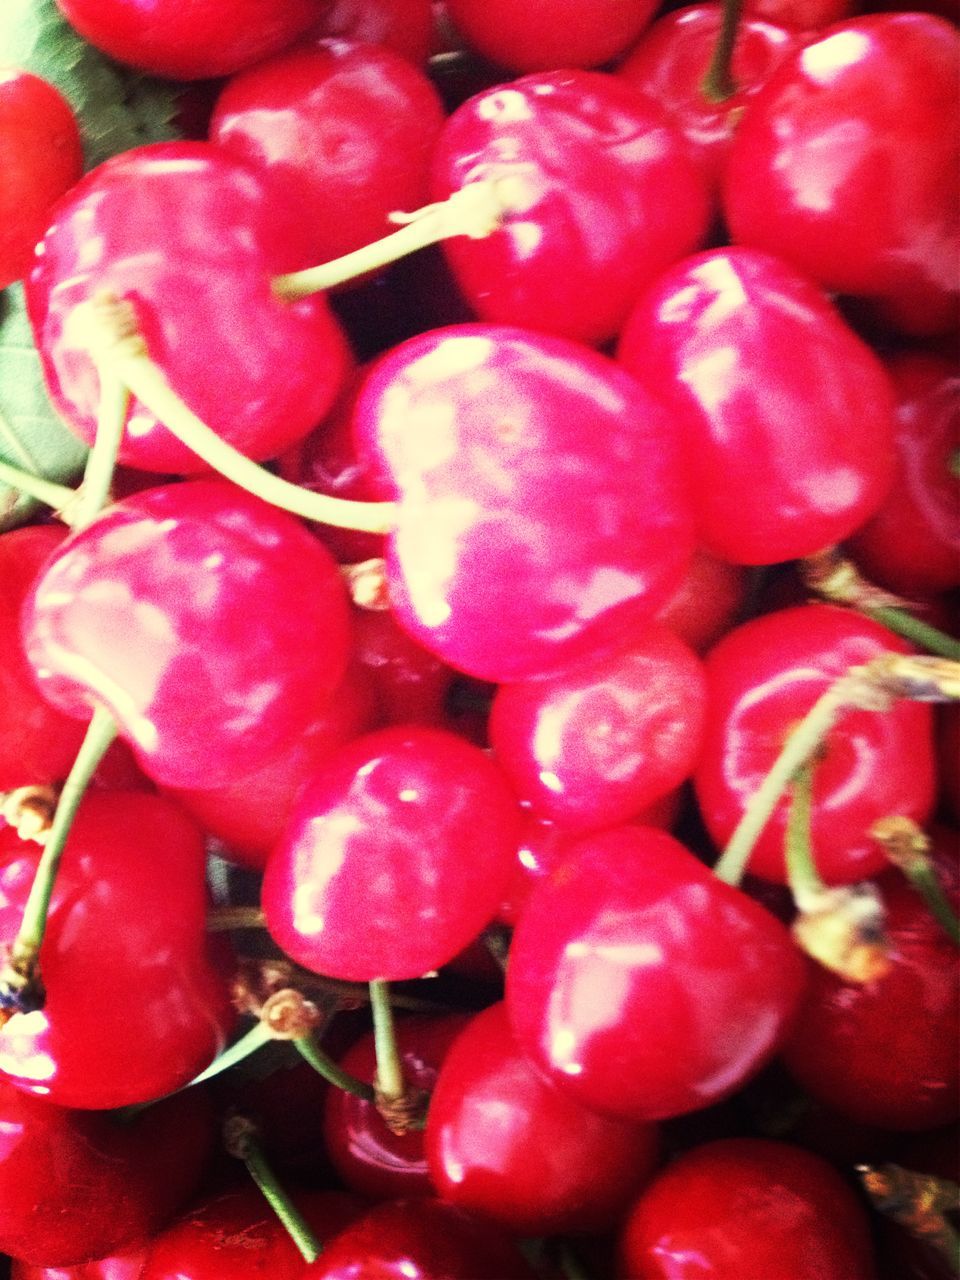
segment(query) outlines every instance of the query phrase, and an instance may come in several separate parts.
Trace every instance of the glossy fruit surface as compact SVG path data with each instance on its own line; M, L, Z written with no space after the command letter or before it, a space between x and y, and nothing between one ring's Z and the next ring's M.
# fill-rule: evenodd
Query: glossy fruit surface
M0 1072L63 1106L103 1109L154 1100L180 1087L206 1066L224 1046L234 1021L227 982L207 937L203 846L199 831L166 800L146 793L88 794L72 827L56 882L39 964L46 997L41 1010L14 1013L0 1029ZM36 844L19 841L8 827L0 832L0 939L13 942L40 853Z
M867 1218L852 1191L828 1163L800 1148L759 1139L736 1139L712 1142L683 1154L644 1191L628 1218L621 1244L622 1259L619 1274L623 1280L875 1280Z
M88 717L93 703L104 705L114 716L150 777L172 787L215 787L264 765L311 723L324 688L332 692L346 668L349 625L345 593L332 558L298 521L218 479L150 489L113 506L64 544L41 578L24 610L24 643L43 692L55 705L73 715Z
M722 848L791 731L835 679L885 652L910 652L910 646L877 623L831 605L805 605L760 617L729 633L706 658L709 710L703 747L694 782L703 817L714 841ZM811 837L817 871L828 884L853 883L886 868L883 849L867 833L879 818L899 814L923 824L933 807L936 783L930 708L917 702L899 701L882 713L852 709L843 713L826 737L814 768ZM787 802L782 800L758 839L748 867L754 874L783 883L785 878L784 849Z
M734 623L744 606L749 588L746 569L696 549L678 589L658 613L657 620L681 638L699 655L703 655Z
M10 1271L10 1280L140 1280L147 1253L146 1244L132 1247L98 1260L65 1267L51 1267L33 1266L14 1259Z
M584 71L549 71L497 86L469 100L448 119L434 155L433 198L437 199L480 179L510 181L513 206L497 231L482 240L458 236L443 244L459 286L475 311L484 321L522 325L598 345L616 336L641 290L671 263L699 247L708 231L709 211L705 186L682 140L659 105L614 76Z
M310 29L313 37L344 39L385 46L398 52L415 65L423 65L434 49L434 14L431 0L329 0L317 24Z
M467 324L429 332L406 342L382 358L367 378L358 401L355 420L361 454L391 476L401 501L388 552L389 595L398 620L419 642L459 670L489 680L504 681L543 675L585 654L622 643L663 603L681 579L691 548L687 500L670 427L659 407L610 361L579 345L514 328Z
M366 680L376 707L378 723L384 726L417 723L442 727L447 723L445 699L455 675L452 669L420 645L401 629L390 610L358 609L354 615L354 652L359 668Z
M894 479L893 390L880 360L845 324L822 293L781 260L752 249L734 247L713 250L678 263L641 297L621 338L617 357L648 391L668 406L682 434L699 536L708 552L741 564L769 564L811 554L852 533L878 508Z
M498 769L479 750L444 731L414 726L381 730L346 746L305 788L284 838L268 864L262 893L269 931L288 955L316 972L355 981L416 978L450 960L492 919L509 877L516 841L516 804Z
M243 453L260 460L274 456L310 430L333 403L348 365L347 346L321 295L289 303L272 293L271 276L301 266L308 253L308 231L298 217L285 215L267 180L209 143L158 143L116 155L85 177L61 205L26 287L30 317L53 403L75 432L90 443L94 436L100 385L83 326L71 317L75 307L103 289L133 301L149 354L162 368L172 386L200 418ZM147 470L175 473L203 470L203 464L134 399L129 414L120 460ZM211 343L210 335L227 333L230 340Z
M657 1129L607 1117L588 1110L546 1082L512 1039L504 1004L498 1003L479 1013L462 1033L444 1060L430 1103L425 1141L431 1176L442 1199L486 1215L520 1235L531 1236L574 1231L598 1231L611 1227L639 1186L651 1175L658 1153Z
M80 178L83 168L82 147L77 122L69 105L56 88L40 77L15 68L1 68L0 73L0 172L4 173L0 191L0 290L24 276L32 263L34 246L46 229L52 205Z
M926 14L897 13L861 16L829 28L784 63L742 119L726 173L724 207L734 240L777 253L828 289L881 300L893 320L908 333L935 333L954 329L957 319L957 130L943 128L943 121L956 119L960 100L960 36L950 23Z
M721 883L675 839L651 828L622 827L585 838L532 894L514 934L507 977L507 1003L511 1025L520 1045L556 1086L587 1107L634 1120L663 1118L702 1108L730 1094L773 1055L786 1033L805 982L801 958L784 926L743 894Z

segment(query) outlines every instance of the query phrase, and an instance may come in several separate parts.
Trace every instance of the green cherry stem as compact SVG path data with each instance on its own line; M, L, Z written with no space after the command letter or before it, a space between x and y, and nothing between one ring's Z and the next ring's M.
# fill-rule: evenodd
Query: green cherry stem
M826 888L816 869L811 838L813 764L809 761L797 770L791 784L791 798L786 829L785 858L788 882L795 901L802 910L804 904L821 896Z
M221 1053L202 1071L183 1087L188 1088L204 1083L244 1061L266 1045L274 1041L274 1037L269 1027L259 1020L242 1036Z
M76 501L76 491L68 486L59 484L23 470L0 459L0 482L31 497L56 511L61 511Z
M863 612L895 633L914 643L917 647L931 653L956 661L960 660L960 641L914 616L905 610L889 606L864 608Z
M256 1127L243 1116L233 1116L224 1125L224 1142L228 1153L244 1162L251 1176L307 1263L313 1262L320 1254L322 1246L280 1182L265 1156L258 1140Z
M377 1067L377 1087L379 1095L388 1103L402 1100L406 1092L406 1086L401 1059L396 1042L395 1027L388 983L382 980L373 980L369 985Z
M335 1087L367 1102L375 1102L375 1089L344 1070L320 1048L311 1034L293 1040L293 1044L304 1059L315 1071Z
M710 64L701 86L701 90L705 98L712 103L721 104L736 93L737 87L732 76L731 66L742 9L742 0L724 0L722 8L722 21Z
M930 842L923 830L911 819L899 815L880 820L871 830L871 835L880 842L891 862L900 869L923 899L928 909L954 944L960 948L960 922L938 877L935 865L929 854Z
M130 400L130 391L110 368L100 370L100 397L95 440L87 459L83 478L71 516L71 527L78 530L90 523L109 502L112 484Z

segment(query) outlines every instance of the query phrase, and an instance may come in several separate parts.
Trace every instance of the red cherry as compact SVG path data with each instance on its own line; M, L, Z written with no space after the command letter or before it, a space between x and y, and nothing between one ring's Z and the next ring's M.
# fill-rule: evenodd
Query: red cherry
M13 1260L10 1273L10 1280L140 1280L147 1255L147 1246L143 1244L99 1260L67 1267L40 1267Z
M382 725L415 723L443 727L447 722L445 699L454 677L453 670L418 644L401 628L390 610L359 609L354 614L355 657L360 669L368 679Z
M606 358L568 341L506 327L463 325L422 334L381 358L366 380L357 404L356 427L361 454L392 475L401 500L388 554L391 604L402 626L423 645L457 669L488 680L507 681L543 675L588 654L626 642L678 584L689 554L688 510L669 425L658 406Z
M666 628L651 625L627 648L570 668L551 678L501 686L494 700L490 723L490 744L519 796L539 814L568 830L595 830L633 817L646 806L675 789L691 773L700 749L706 688L702 665L690 649Z
M336 687L346 667L349 622L344 588L332 558L298 521L226 483L200 480L146 491L113 506L63 545L46 569L24 611L24 643L44 694L60 709L86 718L94 701L109 708L147 773L165 786L219 787L265 765L312 723L320 696Z
M661 1119L705 1107L729 1095L771 1058L783 1040L804 985L803 961L783 925L743 894L720 882L671 836L653 829L624 827L583 838L568 857L533 892L514 933L507 976L507 1005L517 1042L556 1086L586 1107L633 1120Z
M868 662L885 652L911 652L908 644L872 620L829 605L808 605L780 611L751 621L728 634L707 658L708 708L705 738L694 780L701 811L714 842L725 844L794 727L829 685L854 665ZM930 707L902 700L885 712L845 710L825 739L813 776L812 845L817 872L829 884L853 883L887 867L886 855L868 831L879 818L901 814L922 824L931 812L936 791ZM783 798L761 834L748 863L753 874L783 883L787 800Z
M894 469L892 387L879 360L842 320L821 292L779 259L754 250L734 247L709 251L675 265L640 299L622 336L617 356L646 389L668 406L683 437L700 539L713 554L742 564L769 564L815 553L853 532L878 508L890 486Z
M223 1049L234 1020L227 983L208 947L203 845L198 831L167 800L139 792L88 794L72 827L56 882L39 961L46 1000L41 1010L14 1013L0 1029L0 1071L35 1093L46 1094L59 1105L95 1109L115 1108L158 1098L187 1083ZM0 831L0 939L8 944L14 940L40 853L36 845L19 841L9 829Z
M895 323L907 333L949 332L956 324L958 299L955 172L958 164L957 131L943 123L956 121L960 107L960 37L952 24L924 13L871 14L835 25L788 59L754 100L740 124L727 169L724 196L725 214L735 241L776 252L828 289L881 300Z
M658 1155L657 1129L603 1116L586 1109L545 1081L514 1043L503 1003L492 1006L471 1020L446 1057L430 1101L426 1138L430 1174L442 1199L486 1215L522 1236L575 1231L600 1231L612 1226L641 1184L650 1176Z
M76 306L104 290L132 299L150 355L161 365L172 387L211 428L242 452L259 460L274 456L308 432L332 405L346 372L348 355L343 337L320 294L291 303L273 294L272 276L301 264L308 251L308 232L299 215L286 215L270 181L208 143L168 143L136 148L106 162L77 184L61 204L26 287L29 312L52 400L71 428L90 443L94 437L99 396L99 377L81 325L70 319ZM133 399L120 459L145 470L177 473L205 469L202 463Z
M34 246L45 232L53 205L82 176L83 154L77 122L69 105L55 87L38 76L14 67L0 69L0 169L4 176L0 191L0 290L24 276L32 263Z
M263 887L263 904L270 933L288 955L316 972L349 980L416 978L453 958L493 917L509 876L516 839L516 804L498 769L476 748L444 731L413 726L388 729L362 738L341 750L305 788L283 841L269 861Z
M817 33L823 28L849 17L856 7L854 0L744 0L744 14L764 20L803 34Z
M431 0L329 0L317 25L310 30L314 37L333 37L385 46L398 52L414 65L424 65L434 49L434 12Z
M747 594L747 574L744 568L719 559L699 549L694 554L678 589L657 615L657 620L685 641L697 654L702 655L731 627L743 608Z
M37 1268L68 1266L103 1256L140 1241L161 1227L195 1188L212 1148L212 1116L206 1095L196 1089L156 1104L131 1122L121 1123L108 1116L69 1111L44 1099L34 1098L0 1079L0 1249Z
M758 1139L731 1139L709 1143L679 1156L643 1193L628 1218L622 1238L620 1276L625 1280L875 1280L868 1221L852 1190L827 1162L795 1146Z
M497 86L467 101L446 123L434 157L433 197L440 200L480 178L510 182L516 204L497 231L483 239L453 237L442 245L459 286L476 313L486 321L522 325L590 343L606 342L618 333L641 290L667 266L698 247L706 237L710 215L705 184L683 142L658 104L614 76L585 71L550 71Z

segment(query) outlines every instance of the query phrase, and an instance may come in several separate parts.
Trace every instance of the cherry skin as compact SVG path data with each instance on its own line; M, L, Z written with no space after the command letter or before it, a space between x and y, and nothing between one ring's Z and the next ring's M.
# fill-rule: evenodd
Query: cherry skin
M430 1103L425 1141L430 1171L439 1196L448 1202L486 1215L516 1233L531 1236L574 1231L600 1231L612 1226L643 1182L649 1178L659 1153L656 1127L612 1119L588 1110L546 1082L513 1041L503 1003L490 1006L470 1022L444 1060Z
M832 605L803 605L758 618L729 633L707 657L708 711L704 742L694 781L701 812L712 838L720 847L727 841L791 731L835 679L886 652L912 652L909 645L877 623ZM933 807L936 782L930 707L903 699L884 712L845 710L825 739L814 768L811 840L817 872L829 884L853 883L887 867L886 855L868 831L879 818L900 814L923 824ZM760 835L748 864L750 872L763 878L785 883L784 845L788 802L783 798Z
M501 686L494 700L490 723L490 739L494 752L520 797L537 813L568 830L592 830L624 821L680 785L691 772L700 749L706 685L701 663L685 644L665 628L651 625L627 648L572 667L551 678Z
M706 1107L729 1095L773 1056L785 1036L805 982L801 958L785 928L743 893L721 883L674 838L652 828L622 827L584 838L533 892L513 934L505 998L517 1043L557 1087L587 1108L633 1120L659 1119Z
M813 33L849 17L857 6L852 0L745 0L744 14L789 29L807 37Z
M0 1072L61 1106L104 1110L154 1100L184 1085L223 1049L234 1022L227 981L207 936L203 844L198 830L165 799L140 792L88 793L72 826L56 881L38 966L46 995L42 1010L14 1013L0 1028ZM7 829L0 831L0 937L7 945L15 938L40 851Z
M40 1267L13 1260L10 1273L10 1280L140 1280L147 1255L146 1244L132 1247L98 1260L67 1267Z
M665 602L682 577L691 549L687 500L670 425L657 405L611 361L575 343L514 328L464 324L421 334L381 358L364 382L356 407L355 428L361 457L392 480L400 500L395 530L389 540L387 571L392 608L404 630L453 667L481 679L503 681L542 676L585 655L628 641L640 623Z
M755 250L735 247L713 250L676 264L640 299L621 338L617 357L648 391L668 406L683 437L700 540L711 553L741 564L768 564L813 554L855 531L880 506L893 480L893 387L878 358L844 323L823 294L781 260Z
M27 284L28 309L52 402L73 430L89 443L94 439L100 380L87 347L88 335L73 315L76 306L104 290L133 301L149 353L190 408L225 440L256 460L273 457L309 431L332 405L349 364L345 341L320 294L290 303L272 291L272 276L301 265L309 251L309 230L298 213L290 216L268 180L209 143L161 143L134 149L105 162L76 185L61 204ZM179 442L134 398L128 413L120 460L147 470L174 474L206 469L194 453Z
M416 723L444 727L447 723L445 699L454 678L453 670L418 644L400 628L390 609L357 609L354 616L355 658L369 683L381 725Z
M24 276L32 263L34 247L46 229L53 205L81 176L83 169L82 146L77 123L70 107L58 90L40 77L16 68L0 69L0 170L4 174L0 193L0 290Z
M833 1168L817 1156L787 1144L757 1139L730 1139L710 1143L683 1154L644 1191L628 1217L621 1239L621 1280L875 1280L868 1220L850 1188Z
M516 804L498 768L477 749L445 731L412 726L387 729L361 738L338 753L305 788L283 840L267 864L262 899L269 931L286 953L309 969L326 975L354 981L415 979L453 958L492 919L509 877L516 840Z
M698 549L694 554L678 589L657 615L657 620L677 635L699 655L703 655L734 623L746 601L748 580L745 569Z
M871 14L832 26L786 61L752 102L739 127L726 173L723 208L734 240L777 253L828 289L879 300L888 320L909 334L930 334L953 330L957 319L955 174L958 160L956 131L942 125L956 119L960 102L960 36L950 23L924 13Z
M468 100L447 120L433 159L433 196L439 200L481 178L509 182L513 207L498 230L481 240L455 236L442 246L462 292L483 321L527 326L596 345L617 335L640 291L671 263L702 245L708 229L709 211L706 187L683 141L659 105L616 77L588 71L549 71L495 87Z
M434 14L431 0L329 0L317 25L311 28L311 36L342 39L385 46L399 53L415 66L423 66L434 49Z
M120 1123L108 1116L71 1111L33 1096L0 1079L0 1249L35 1267L70 1266L110 1254L155 1232L176 1212L198 1183L213 1146L212 1112L203 1091L193 1090L156 1104L130 1123Z
M34 589L23 614L25 648L45 696L67 713L88 718L93 703L105 706L116 719L146 772L158 782L175 787L217 787L265 765L313 722L320 696L335 689L345 670L350 626L344 589L332 558L298 521L225 482L198 480L145 491L109 508L61 547Z

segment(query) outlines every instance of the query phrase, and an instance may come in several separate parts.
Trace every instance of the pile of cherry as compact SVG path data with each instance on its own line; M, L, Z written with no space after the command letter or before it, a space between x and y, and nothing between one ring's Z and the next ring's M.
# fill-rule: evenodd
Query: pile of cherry
M0 76L0 286L21 279L52 403L92 452L77 493L34 486L53 513L0 539L0 1242L17 1280L216 1280L223 1278L874 1280L955 1275L958 1082L957 848L960 718L960 649L953 636L960 571L957 200L960 39L947 14L850 12L845 0L770 0L656 12L649 0L336 0L58 1L69 23L113 59L183 83L184 122L212 104L208 139L155 144L119 155L84 176L76 124L56 91L24 73Z

